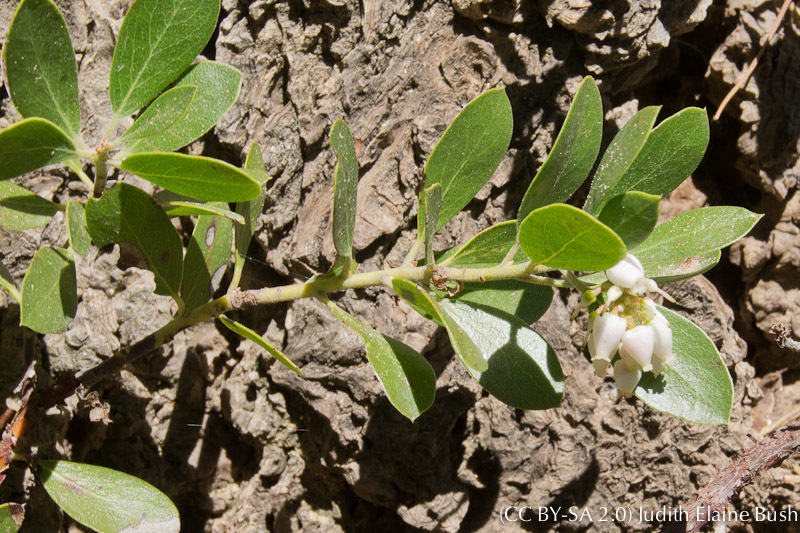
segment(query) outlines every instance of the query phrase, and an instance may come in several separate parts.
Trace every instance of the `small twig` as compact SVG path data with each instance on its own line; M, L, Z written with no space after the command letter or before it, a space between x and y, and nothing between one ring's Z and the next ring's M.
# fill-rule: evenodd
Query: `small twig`
M669 523L662 529L662 533L689 532L697 531L711 520L714 514L721 514L726 508L727 504L732 497L740 492L743 487L755 481L761 473L777 465L800 448L800 429L794 429L764 439L732 461L724 468L705 486L680 507L682 511L681 520Z
M739 78L723 99L714 115L712 120L717 121L720 117L725 108L738 91L745 85L752 75L756 68L761 57L769 45L781 24L790 5L793 0L784 0L783 4L769 33L766 39L760 48L756 56L745 71Z
M780 348L785 348L796 352L800 352L800 343L790 337L792 333L791 328L781 324L774 324L769 331L776 336L776 342Z

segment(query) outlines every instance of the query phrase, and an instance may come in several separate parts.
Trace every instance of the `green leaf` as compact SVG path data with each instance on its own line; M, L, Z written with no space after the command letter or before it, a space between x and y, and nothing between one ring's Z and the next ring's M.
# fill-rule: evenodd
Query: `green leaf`
M10 503L6 503L0 506L0 533L16 533L23 523L25 512L25 504Z
M74 319L78 304L76 272L71 253L67 250L58 248L44 247L37 251L23 280L21 292L21 324L39 333L56 333L65 329Z
M592 210L596 212L601 210L605 202L618 195L631 190L635 190L661 196L666 196L688 177L697 167L705 152L709 139L709 125L706 111L698 108L686 108L660 123L650 134L633 162L622 176L614 183L603 189L602 200L594 200Z
M606 150L596 172L584 206L584 210L593 214L599 211L599 206L603 203L608 193L626 172L638 155L652 131L652 127L661 108L660 106L649 106L636 113L620 130Z
M454 267L482 268L496 266L501 263L516 242L517 236L517 222L513 220L494 225L479 233L460 248L454 248L452 253L439 258L439 264ZM519 250L515 255L513 263L523 263L529 260L523 251Z
M425 244L425 257L426 265L434 265L433 237L436 231L436 227L441 206L442 196L442 188L440 184L435 184L427 189L421 191L418 208L418 216L417 225Z
M336 151L337 159L334 181L333 228L333 236L334 244L337 254L346 257L352 257L352 247L356 210L358 175L358 164L356 156L354 140L345 122L338 118L333 125L330 135L331 146Z
M510 103L504 89L493 89L482 94L467 105L449 126L435 147L425 167L426 180L425 189L437 183L442 184L442 202L436 232L470 202L475 195L491 177L501 162L509 146L513 128L513 117Z
M60 206L39 196L28 190L6 181L0 181L0 227L19 231L41 227L50 221L59 210Z
M226 327L235 333L240 335L254 342L263 348L280 362L299 375L303 377L303 372L291 361L283 354L254 331L238 322L229 319L221 314L218 318Z
M261 185L246 173L239 169L220 160L211 158L174 153L142 153L129 156L121 162L120 168L137 175L157 185L173 192L204 201L214 201L237 202L249 200L258 196L261 191Z
M166 495L148 483L138 478L109 468L60 460L38 461L41 483L48 494L67 514L80 524L104 533L117 533L143 531L166 533L177 533L180 529L180 518L176 508Z
M405 344L382 334L357 319L334 304L328 303L335 316L359 335L365 343L367 357L390 402L402 414L413 421L431 406L434 400L436 387L436 378L433 368L423 356Z
M210 301L212 294L212 280L219 269L223 267L231 257L233 236L232 227L233 223L227 218L210 215L202 215L198 218L184 258L182 296L188 310L193 309Z
M641 262L648 277L683 279L689 273L702 269L706 270L715 264L719 257L718 250L731 244L749 232L762 216L739 207L725 206L718 206L692 210L681 214L656 227L644 242L631 251Z
M550 305L554 293L553 288L545 286L535 285L516 280L506 280L481 283L465 283L462 291L449 299L453 301L461 302L494 314L496 310L515 316L527 324L535 322L546 312Z
M517 217L520 222L536 209L553 203L566 201L586 179L593 166L599 152L602 136L602 124L603 114L600 93L592 77L586 77L578 89L564 123L550 153L531 183L522 201Z
M662 307L658 308L672 326L673 336L673 350L676 356L666 369L655 379L651 373L645 373L634 394L652 408L697 424L726 424L729 420L733 398L733 384L729 373L714 344L701 329L690 321Z
M66 220L71 248L81 256L85 256L91 251L91 238L88 231L85 214L85 210L83 204L75 201L69 201L66 210Z
M445 327L454 350L465 367L480 372L487 371L488 364L475 344L454 319L443 307L437 297L420 289L412 282L402 279L392 279L392 285L395 293L409 303L411 307L424 316L434 319L438 323Z
M9 28L3 52L3 62L5 67L7 86L14 105L23 118L38 117L48 120L65 132L75 142L80 143L80 110L78 92L76 60L66 23L58 8L49 0L24 0L20 4Z
M515 408L538 410L560 406L563 391L564 377L555 353L542 337L518 318L495 310L491 311L451 301L442 301L441 306L476 345L486 363L487 368L481 372L467 366L468 372L495 398Z
M627 252L624 243L613 231L590 215L579 209L565 204L554 204L533 210L520 225L519 243L532 262L559 269L578 271L594 271L605 270L613 266L623 259Z
M0 131L0 159L3 163L0 167L0 180L4 180L33 171L45 166L62 162L76 157L76 148L67 135L51 122L38 118L28 118Z
M205 215L218 215L238 224L244 224L244 217L241 215L222 207L225 203L219 202L205 203L190 201L173 200L175 201L159 201L159 204L169 217ZM160 191L164 193L170 191Z
M21 297L15 281L13 277L4 264L0 261L0 286L10 293L18 303L21 301ZM0 253L0 259L2 259L2 255Z
M179 289L181 285L183 266L183 247L180 237L164 211L143 191L133 186L119 182L104 193L100 199L89 198L86 207L86 217L89 233L96 245L100 247L113 243L126 242L134 245L143 253L149 269L155 273L156 293L170 296L180 303Z
M135 140L129 137L130 129L122 136L127 141L122 156L134 153L159 151L166 152L176 150L199 138L213 127L234 104L240 92L242 76L235 68L213 61L204 61L190 67L175 84L175 89L182 87L197 87L196 91L188 101L186 106L170 124L158 134L144 139ZM171 89L160 96L144 113L148 113L158 101L162 99Z
M269 178L264 170L264 163L258 143L252 142L249 148L244 167L261 185L261 193L250 201L236 203L236 211L245 219L243 224L235 226L234 230L235 248L236 253L235 260L234 272L230 287L234 288L238 286L250 242L254 233L258 218L261 213L265 198L263 185ZM256 178L257 173L263 174L263 179Z
M141 113L130 127L123 134L119 141L125 143L125 149L120 153L121 157L137 152L148 151L171 151L162 149L160 141L169 141L172 128L181 125L186 119L187 111L199 88L195 85L182 85L167 90L160 95Z
M203 49L211 37L216 26L220 8L220 0L136 0L123 20L113 55L109 84L110 100L116 117L123 117L141 108L178 77Z
M603 209L597 218L617 234L623 241L627 248L631 249L646 240L655 227L658 220L660 196L634 191L630 191L615 197L606 203Z

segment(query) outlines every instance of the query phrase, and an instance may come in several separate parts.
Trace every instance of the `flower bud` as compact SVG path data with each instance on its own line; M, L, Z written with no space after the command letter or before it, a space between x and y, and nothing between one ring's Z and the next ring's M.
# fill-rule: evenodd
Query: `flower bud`
M652 327L648 325L639 325L625 332L621 339L620 354L623 359L627 359L634 362L640 366L643 371L652 371L652 360L654 345L654 332Z
M649 323L653 330L654 334L654 341L653 356L658 358L661 362L667 362L667 359L671 360L673 356L672 350L673 340L672 328L668 322L661 313L656 312L655 316Z
M623 318L617 315L610 313L605 313L595 318L593 325L593 330L589 340L590 352L594 359L603 359L610 361L613 356L618 350L620 342L627 328L627 321Z
M643 267L638 259L630 253L625 258L613 267L605 271L608 280L613 284L626 289L633 289L637 284L641 284L641 280L646 279Z
M621 359L614 364L614 378L617 384L619 391L623 396L630 397L638 384L642 376L642 370L637 364L630 365L625 360Z

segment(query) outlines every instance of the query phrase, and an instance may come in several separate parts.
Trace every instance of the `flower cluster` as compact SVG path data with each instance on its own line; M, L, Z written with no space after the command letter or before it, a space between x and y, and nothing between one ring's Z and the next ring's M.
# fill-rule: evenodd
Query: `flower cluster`
M662 293L652 279L646 278L641 264L635 256L628 254L624 260L605 272L609 282L601 286L606 293L605 303L590 314L590 324L587 344L597 376L605 377L609 368L613 366L614 378L623 396L631 396L644 372L652 372L657 376L674 357L672 350L673 338L670 324L658 310L654 301L646 295L649 291Z

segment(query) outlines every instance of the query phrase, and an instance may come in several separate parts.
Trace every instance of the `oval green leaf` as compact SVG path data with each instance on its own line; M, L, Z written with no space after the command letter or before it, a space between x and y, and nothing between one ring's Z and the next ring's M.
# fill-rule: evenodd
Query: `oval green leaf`
M452 249L454 251L439 258L440 265L452 267L483 268L496 266L502 262L516 242L517 236L517 222L513 220L494 225L479 233L461 247ZM528 258L521 249L515 255L513 264L527 262Z
M631 252L641 261L648 277L681 279L691 272L709 268L715 264L719 257L719 249L726 247L748 233L762 216L751 212L743 208L730 206L718 206L692 210L678 215L655 228L648 238Z
M0 167L0 180L4 180L33 171L45 166L62 162L76 157L76 147L65 133L52 123L44 119L38 118L28 118L0 131L0 159L3 163Z
M618 235L630 250L646 240L655 227L658 220L660 196L634 191L630 191L613 198L606 204L597 218Z
M550 153L531 183L521 203L517 218L520 222L536 209L550 204L567 200L587 178L598 155L602 138L602 122L603 116L601 96L594 80L586 76L578 89L564 123Z
M74 319L78 304L76 272L71 252L65 249L46 247L36 252L22 283L21 294L20 324L40 333L56 333L64 330Z
M650 134L633 162L622 176L612 185L604 189L603 200L593 202L595 212L601 210L605 202L618 195L631 190L639 191L661 196L666 196L688 177L698 166L705 152L709 139L709 124L706 110L690 107L679 112L660 123Z
M88 231L85 215L85 210L83 204L75 201L69 201L67 205L66 212L67 226L70 244L71 248L81 256L85 256L91 251L91 238Z
M149 269L155 274L156 293L173 297L177 302L182 303L179 295L183 269L183 246L179 235L166 214L144 191L125 183L117 183L105 192L100 199L89 198L85 209L88 230L95 244L100 247L113 243L126 242L134 245L143 253Z
M109 90L112 107L117 117L125 116L139 109L156 96L185 70L206 45L215 29L220 9L220 0L137 0L131 7L123 21L114 51L109 82Z
M238 286L243 268L249 245L255 231L256 224L265 200L264 185L269 178L264 169L264 162L258 143L252 142L249 148L244 167L261 185L261 191L259 195L246 202L240 202L236 204L236 212L243 217L245 223L235 226L234 232L235 248L236 253L234 271L230 287L234 288Z
M447 222L467 205L494 173L508 149L513 129L513 118L511 106L504 89L493 89L479 96L467 105L449 126L435 147L425 166L426 188L438 183L442 185L442 201L436 231L442 228Z
M48 494L69 516L83 525L104 533L143 532L178 533L180 529L180 518L176 508L166 495L148 483L136 477L108 468L60 460L38 461L41 484Z
M539 264L559 269L578 271L596 271L605 270L613 266L623 259L627 252L623 241L610 229L592 216L577 208L564 204L554 204L534 210L520 225L519 242L521 247L534 264Z
M730 374L714 344L702 330L690 321L660 306L659 309L671 325L673 333L673 349L676 356L664 371L655 379L651 373L645 373L634 394L652 408L697 424L726 424L729 420L733 398L733 386Z
M175 83L174 90L183 87L197 87L184 110L176 115L169 113L164 114L176 118L158 132L145 138L135 139L129 136L130 129L123 136L127 142L121 156L142 152L167 152L176 150L199 138L213 127L234 104L240 92L242 76L240 72L229 66L213 61L203 61L190 67ZM161 95L144 113L148 113L154 105L173 89ZM179 106L175 106L171 111L176 111Z
M41 227L50 221L59 210L60 206L35 194L28 190L6 181L0 181L0 227L19 231Z
M224 202L216 202L204 203L193 201L171 200L159 201L159 204L169 217L186 216L211 215L217 215L226 218L239 225L245 224L243 216L221 206L226 205ZM164 193L170 191L160 191ZM177 198L181 195L175 195Z
M607 197L608 193L631 166L652 132L652 127L661 108L660 106L649 106L636 113L623 127L614 138L606 150L596 172L584 206L584 210L593 214L597 213Z
M130 127L123 134L119 140L126 145L120 156L123 157L133 153L145 151L165 151L160 146L160 141L165 138L169 139L168 135L173 127L182 123L186 120L186 113L199 88L195 85L181 85L167 90L160 95L141 113Z
M487 370L488 364L475 344L454 319L440 304L439 298L421 290L412 282L401 279L392 279L392 286L395 293L406 301L414 309L421 314L436 321L446 329L452 346L464 366L477 372L483 372Z
M25 514L25 504L7 503L0 506L0 533L16 533L22 525Z
M364 341L368 359L391 404L402 414L413 421L431 406L434 400L436 387L436 378L433 368L423 356L405 344L382 334L357 319L334 304L327 302L335 316L359 335Z
M218 318L226 327L235 333L240 335L254 342L265 350L280 362L299 375L303 377L303 372L290 360L283 354L266 341L266 340L254 331L238 322L232 320L221 314Z
M23 118L38 117L46 119L61 129L75 142L80 143L80 112L77 75L77 66L71 41L65 20L53 2L49 0L22 0L12 21L3 50L3 60L9 92L15 107Z
M490 311L458 302L445 300L440 305L475 344L488 366L483 372L467 367L468 372L494 397L506 404L519 409L540 410L559 406L563 392L564 376L555 353L542 337L517 317L495 310Z
M233 222L226 218L212 215L202 215L198 218L184 258L182 296L187 310L191 310L210 301L212 294L212 282L219 270L226 265L231 256L233 239Z
M348 127L344 121L337 119L333 124L330 135L330 142L337 155L337 162L334 178L333 229L333 240L337 254L344 257L352 257L352 246L356 211L358 176L358 165L353 137Z
M122 160L120 168L137 175L157 185L173 192L204 201L242 202L257 197L261 191L261 185L249 175L241 170L220 160L211 158L174 153L143 153L132 155Z

